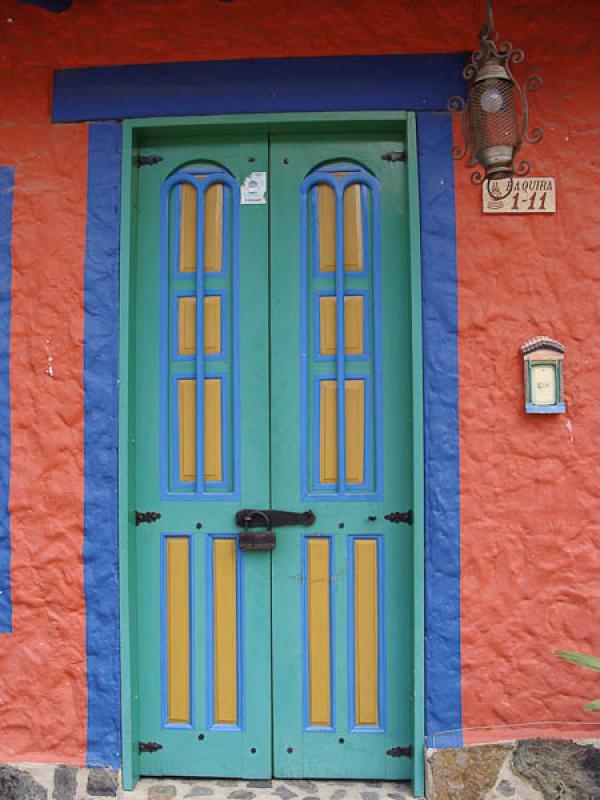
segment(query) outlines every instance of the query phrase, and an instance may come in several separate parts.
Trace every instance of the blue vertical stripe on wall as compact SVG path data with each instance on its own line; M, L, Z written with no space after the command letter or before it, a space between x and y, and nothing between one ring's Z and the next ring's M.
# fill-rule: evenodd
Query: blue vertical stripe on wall
M84 287L84 401L85 415L84 448L85 489L84 498L84 579L87 616L86 642L87 652L88 707L87 764L120 766L120 699L117 492L119 299L119 255L122 133L121 124L96 124L89 127L88 198Z
M422 113L417 116L419 161L421 231L425 448L425 629L426 731L429 747L462 746L462 731L460 635L460 519L458 409L458 309L455 210L452 147L452 122L449 114Z
M0 167L0 633L12 633L12 612L10 566L11 558L11 549L9 501L11 442L10 393L10 339L12 258L11 251L14 179L14 169L10 167Z

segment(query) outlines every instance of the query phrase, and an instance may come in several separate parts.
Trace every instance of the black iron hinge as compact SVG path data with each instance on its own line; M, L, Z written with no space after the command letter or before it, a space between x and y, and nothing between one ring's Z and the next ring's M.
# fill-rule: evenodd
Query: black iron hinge
M138 741L138 747L139 753L152 753L164 748L163 745L153 741L146 742Z
M140 166L151 165L149 166L155 165L163 161L164 159L163 157L157 154L152 154L148 155L138 155L137 160L137 165Z
M411 758L413 753L412 744L404 747L400 746L398 747L394 747L386 751L387 755L395 758L404 757Z
M136 526L137 526L143 523L152 523L156 521L161 518L161 513L152 511L142 512L135 510L135 522Z
M412 509L405 512L392 512L384 516L384 519L394 523L403 523L411 525L413 524L413 513Z
M390 162L404 162L406 159L406 154L404 150L398 150L396 151L392 151L382 154L381 159Z

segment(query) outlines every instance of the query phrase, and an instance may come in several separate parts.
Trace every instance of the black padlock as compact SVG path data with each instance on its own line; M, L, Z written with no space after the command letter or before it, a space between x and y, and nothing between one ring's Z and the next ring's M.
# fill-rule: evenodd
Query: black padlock
M248 551L269 551L274 549L276 544L276 537L275 533L271 528L271 521L269 516L265 511L255 510L250 514L244 517L244 531L239 534L239 546L241 550ZM259 516L264 518L267 530L255 532L249 530L250 526L253 521L253 516Z

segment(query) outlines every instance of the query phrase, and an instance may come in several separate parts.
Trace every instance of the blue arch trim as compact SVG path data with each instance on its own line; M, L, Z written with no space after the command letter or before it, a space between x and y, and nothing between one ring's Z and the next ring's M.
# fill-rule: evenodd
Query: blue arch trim
M460 503L458 415L458 307L454 186L452 123L449 114L425 114L417 115L417 136L419 157L422 285L425 472L425 641L426 733L430 747L462 747L461 665L460 648Z
M188 62L59 70L54 73L52 117L53 122L68 122L166 116L212 115L238 113L260 113L387 110L445 111L448 98L465 92L462 74L466 54L458 54L358 56L237 60L204 62Z
M9 503L11 445L10 384L10 333L11 311L12 253L11 255L14 179L14 167L1 166L0 171L0 633L12 633L11 577L10 573L11 557L11 545Z
M86 606L86 631L88 707L87 764L120 766L120 693L117 481L119 317L119 255L122 133L120 124L90 125L88 143L88 197L84 287L84 477L84 583Z

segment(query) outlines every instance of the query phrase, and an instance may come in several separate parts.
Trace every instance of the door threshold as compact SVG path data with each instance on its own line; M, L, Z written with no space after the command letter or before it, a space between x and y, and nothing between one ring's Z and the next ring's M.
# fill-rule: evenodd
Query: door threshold
M413 800L409 782L383 781L284 779L249 780L186 778L150 778L140 778L133 791L118 790L119 800L182 800L189 798L205 798L209 800L290 800Z

